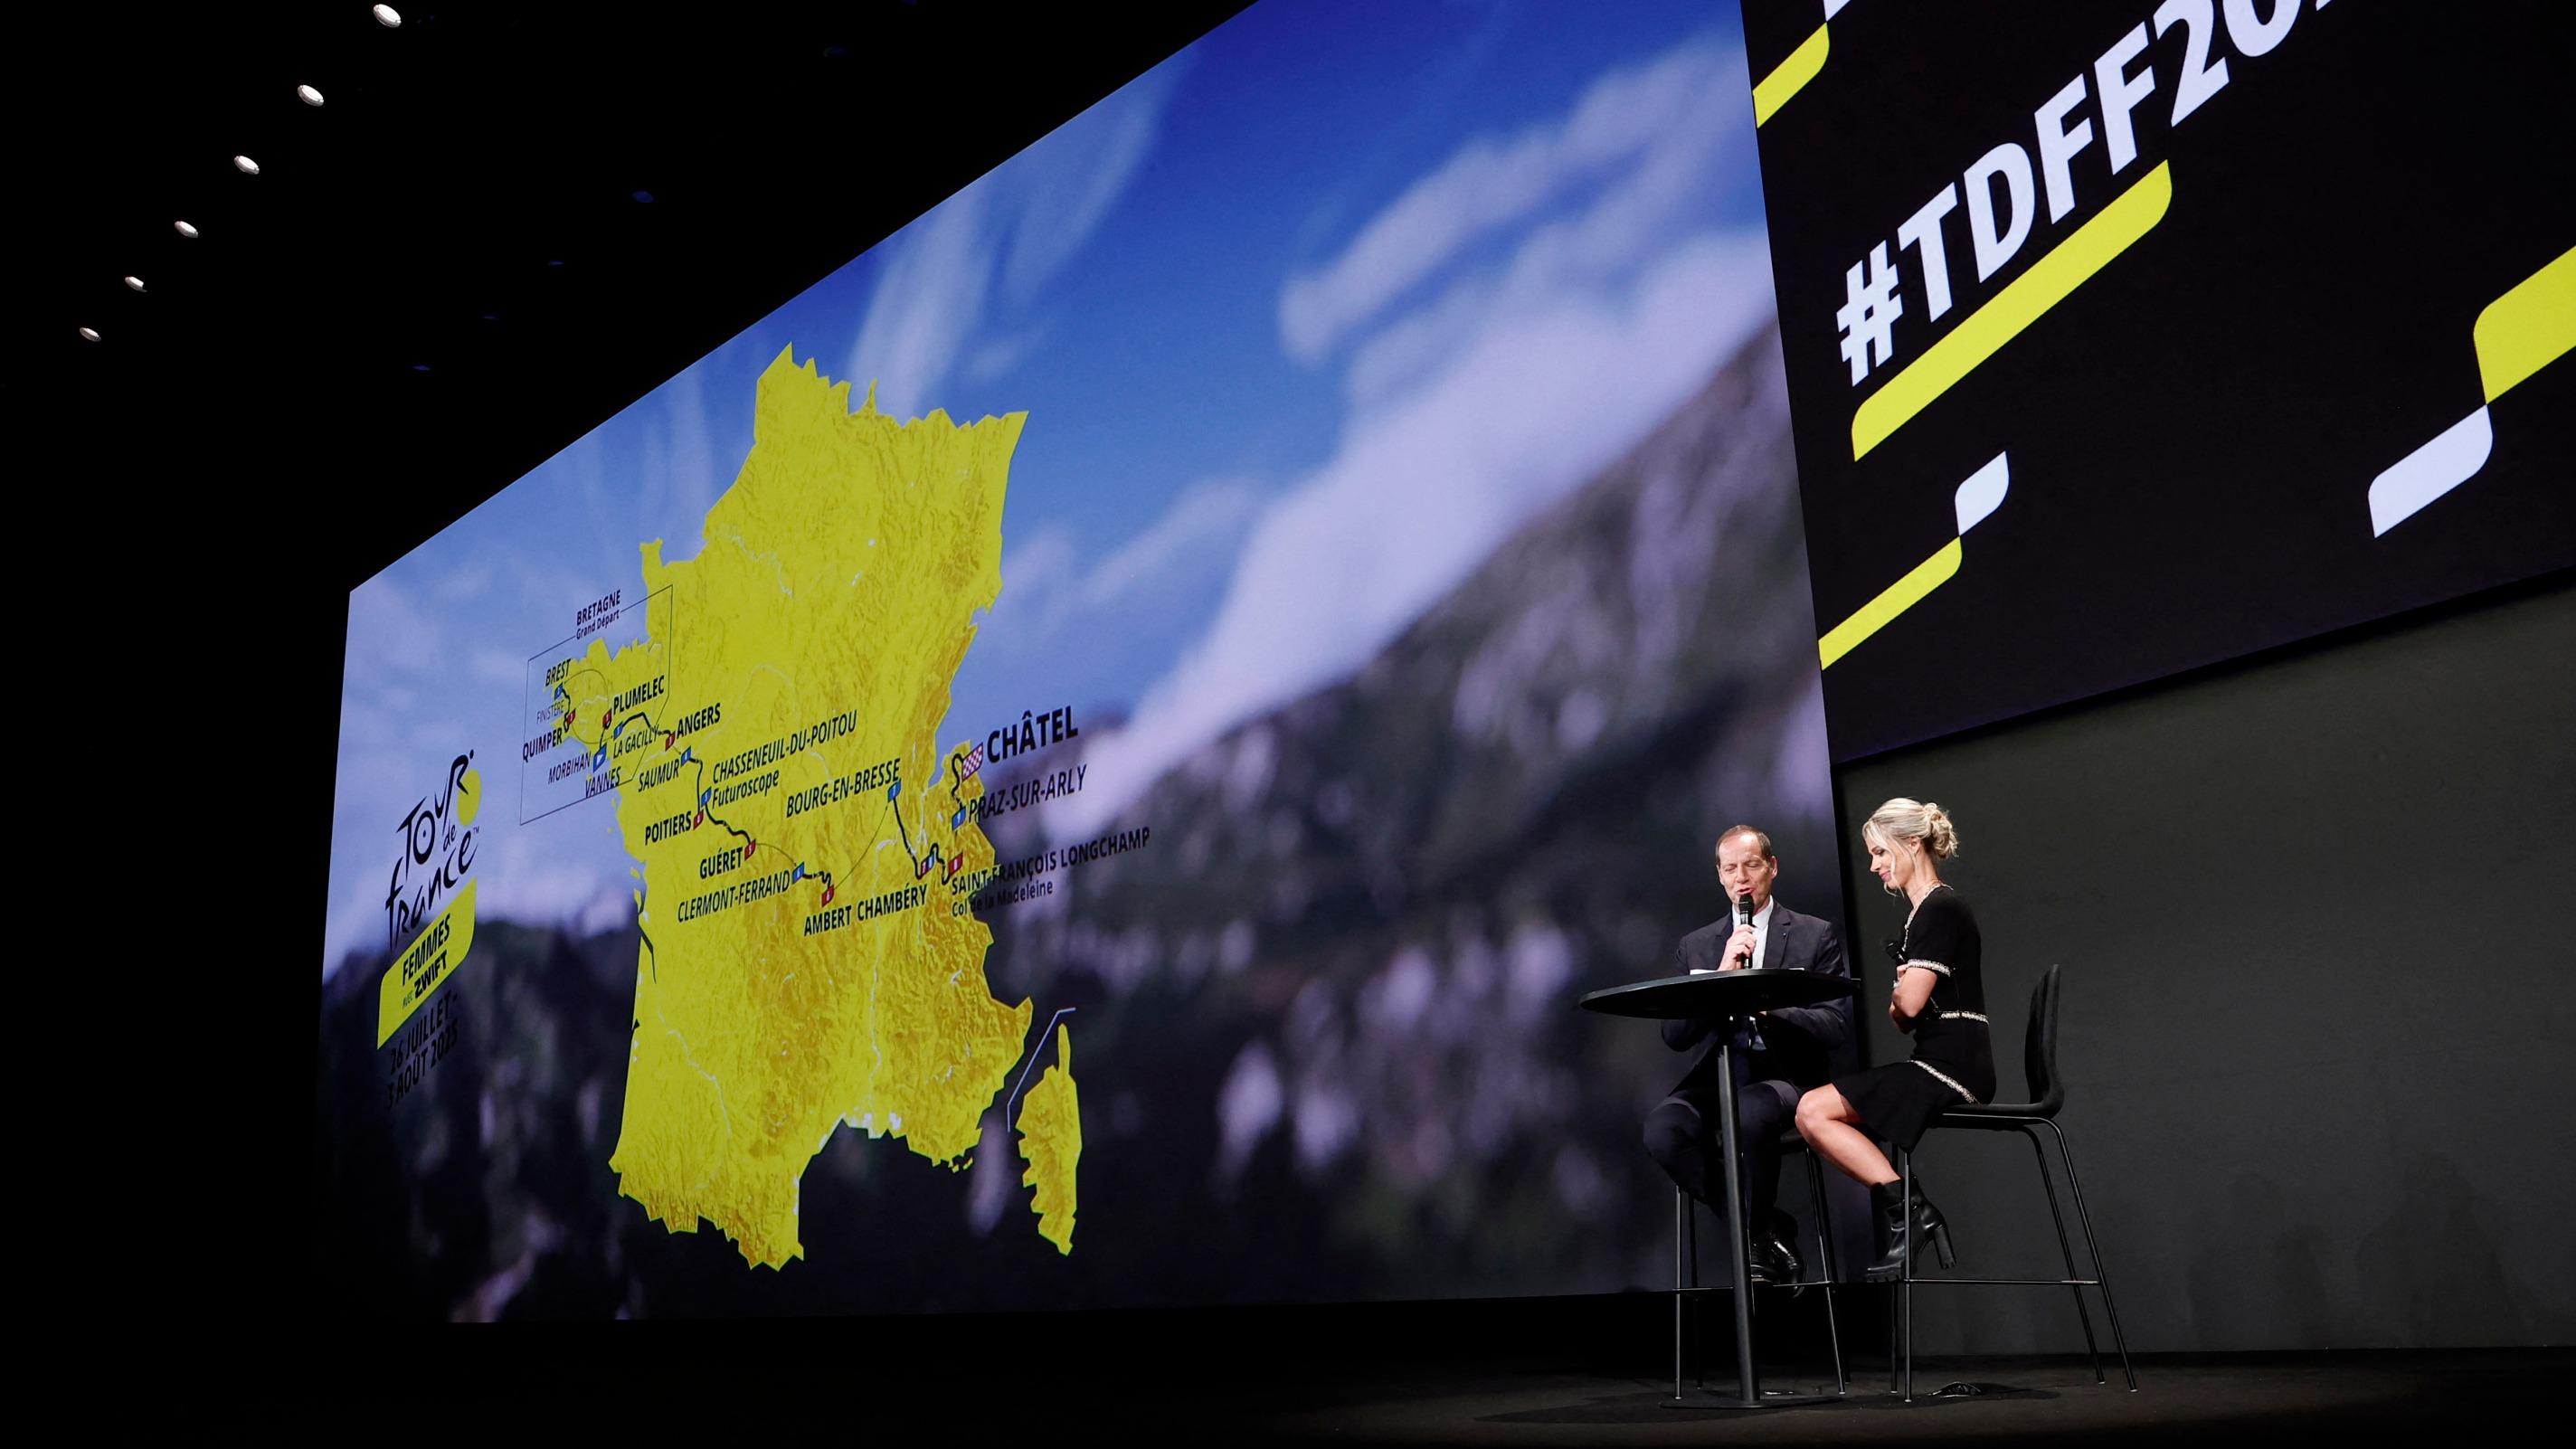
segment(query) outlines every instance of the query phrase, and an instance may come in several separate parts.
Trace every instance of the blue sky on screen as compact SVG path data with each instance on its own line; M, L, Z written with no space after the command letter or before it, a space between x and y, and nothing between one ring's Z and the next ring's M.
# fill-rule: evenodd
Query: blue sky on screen
M701 519L750 451L753 380L784 347L898 415L1028 413L1004 508L1003 590L958 675L943 742L1059 705L1134 715L1089 755L1096 783L1043 819L1057 839L1100 827L1167 767L1227 728L1349 673L1456 583L1517 525L1624 451L1705 380L1772 311L1750 108L1734 6L1701 3L1369 5L1267 0L996 169L595 429L352 594L324 965L384 940L383 893L403 812L470 746L491 794L478 876L484 915L602 927L631 914L629 866L604 799L520 827L516 802L529 656L565 637L581 603L640 582L637 545L659 537L674 560L698 552ZM815 165L815 185L864 185L869 153L928 142L859 136ZM796 225L793 213L742 219L752 228Z

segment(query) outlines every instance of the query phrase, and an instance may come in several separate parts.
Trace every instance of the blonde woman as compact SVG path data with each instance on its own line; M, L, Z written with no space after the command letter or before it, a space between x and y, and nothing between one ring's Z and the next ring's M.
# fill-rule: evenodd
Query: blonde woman
M1906 1228L1899 1175L1872 1136L1910 1153L1941 1110L1991 1100L1996 1082L1981 980L1981 941L1975 920L1956 892L1939 878L1939 862L1955 855L1959 838L1948 813L1937 804L1897 797L1871 814L1863 832L1872 867L1886 890L1907 900L1910 909L1900 939L1888 944L1898 963L1888 1015L1916 1043L1912 1058L1841 1077L1802 1095L1794 1116L1802 1137L1843 1171L1871 1187L1885 1244L1868 1273L1873 1279L1897 1277L1905 1268ZM1944 1267L1956 1264L1945 1222L1915 1175L1913 1237L1932 1242Z

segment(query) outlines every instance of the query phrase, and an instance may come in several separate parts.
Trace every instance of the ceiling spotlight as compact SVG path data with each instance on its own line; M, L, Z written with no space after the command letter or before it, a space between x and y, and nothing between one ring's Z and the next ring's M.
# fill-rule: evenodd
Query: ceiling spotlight
M88 341L97 342L101 340L101 334L95 329L87 326L83 326L78 329L80 335Z
M135 276L128 275L123 278L124 283L131 289L139 293L145 291L145 285L142 280Z
M630 194L635 202L649 204L655 202L655 196L648 190L637 190Z
M398 28L402 23L402 17L393 7L383 4L376 4L371 8L375 17L386 28Z
M174 228L178 234L186 238L194 239L200 235L198 228L183 220L174 221Z
M244 174L254 176L260 174L260 167L256 162L246 156L237 155L232 158L235 168Z
M417 373L426 373L431 371L431 365L426 363L417 363L412 366L412 370Z
M318 107L324 104L324 98L321 92L309 85L299 84L296 88L297 95L308 106Z

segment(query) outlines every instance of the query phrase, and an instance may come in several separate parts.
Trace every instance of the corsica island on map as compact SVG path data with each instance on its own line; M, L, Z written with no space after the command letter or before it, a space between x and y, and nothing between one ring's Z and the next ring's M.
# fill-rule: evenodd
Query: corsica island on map
M738 477L707 513L698 558L665 564L659 541L642 545L648 638L612 653L597 641L564 679L558 705L617 792L617 823L643 881L635 896L642 931L625 1108L611 1167L653 1220L689 1232L702 1217L736 1241L747 1263L777 1267L802 1254L798 1198L804 1169L841 1124L902 1139L920 1156L962 1170L978 1140L980 1118L1010 1083L1033 1013L993 999L983 968L992 933L967 908L993 853L974 821L981 753L940 756L934 734L975 629L971 617L997 598L1006 475L1026 414L956 425L942 411L902 424L792 358L790 347L758 379L753 446ZM1068 1036L1059 1030L1057 1059L1026 1092L1018 1125L1041 1235L1070 1253L1080 1135Z

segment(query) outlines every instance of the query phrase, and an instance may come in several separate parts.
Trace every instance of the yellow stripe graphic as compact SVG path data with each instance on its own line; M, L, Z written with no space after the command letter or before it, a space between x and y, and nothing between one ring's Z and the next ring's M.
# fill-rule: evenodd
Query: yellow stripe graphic
M2170 162L2161 163L1982 306L1859 406L1852 422L1854 458L1858 460L2072 292L2161 221L2171 202Z
M2576 346L2576 249L2565 252L2482 309L2473 326L2473 340L2487 404ZM2484 404L2374 477L2367 494L2373 534L2377 538L2472 478L2489 459L2493 446L2493 421Z
M1768 75L1755 85L1753 93L1757 127L1764 123L1822 70L1829 52L1828 26L1821 25Z
M468 880L454 900L431 925L422 931L383 975L380 985L379 1035L377 1044L380 1048L435 990L449 978L470 950L474 931L477 881Z
M2570 249L2485 308L2474 323L2473 336L2487 402L2493 400L2576 345L2576 249Z
M1962 539L1955 537L1820 639L1821 667L1828 667L1956 574L1962 558Z

